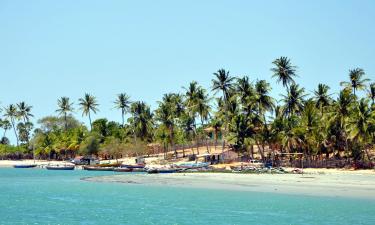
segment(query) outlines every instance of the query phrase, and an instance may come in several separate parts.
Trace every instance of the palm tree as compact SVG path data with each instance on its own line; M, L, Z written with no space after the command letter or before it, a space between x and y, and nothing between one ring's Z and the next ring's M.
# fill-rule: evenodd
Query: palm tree
M100 110L97 108L99 104L97 102L96 98L93 96L87 93L86 93L84 97L79 99L79 104L81 107L82 113L83 111L82 115L88 115L90 124L91 131L92 129L91 112L95 113Z
M375 83L371 83L369 87L368 94L368 96L372 101L373 106L375 103Z
M369 160L371 160L370 154L368 152L369 144L371 144L371 124L372 126L375 122L375 118L372 116L372 112L368 105L369 105L368 100L363 98L362 98L358 104L357 105L355 111L354 109L354 114L351 118L350 125L350 137L348 138L352 139L363 146L364 146L365 151L367 154Z
M129 111L131 102L130 101L130 96L129 96L125 93L120 93L122 94L118 94L117 97L116 101L114 102L117 109L121 109L122 121L122 125L123 127L125 123L124 121L124 117L125 113Z
M24 123L28 122L30 117L34 117L33 116L31 113L32 106L28 106L25 102L21 102L17 104L19 116L20 117L22 118Z
M316 102L315 106L321 110L321 114L323 114L323 109L331 104L332 99L331 98L329 93L328 95L328 90L330 89L328 85L323 84L319 83L321 84L318 84L318 88L314 92L315 97L314 98Z
M229 95L230 93L233 89L233 83L235 79L235 78L230 76L228 71L223 70L225 69L221 69L214 73L215 77L216 75L216 81L214 78L212 81L212 90L216 92L221 91L222 91L225 103L229 98Z
M272 77L276 78L278 83L281 82L284 87L288 88L288 87L291 83L295 83L293 77L296 77L296 69L297 67L292 65L289 58L285 57L281 57L276 59L271 63L273 63L275 67L270 70L274 73Z
M209 98L208 94L206 94L206 90L202 88L199 88L197 94L197 106L196 104L197 111L201 119L201 126L203 126L205 121L208 119L210 112L211 108L209 104L210 99Z
M15 105L11 104L3 110L5 110L5 112L4 116L9 119L10 119L12 126L16 137L17 143L17 147L19 144L19 140L18 135L16 130L15 121L16 120L19 118L19 114Z
M304 88L300 88L298 84L293 83L290 87L287 92L287 95L280 95L284 98L282 99L285 104L284 109L284 115L288 116L289 117L296 114L300 114L303 111L304 105L305 100L304 99L307 95L308 94L304 94Z
M65 126L65 130L67 130L67 115L69 112L73 112L73 103L70 103L70 99L67 97L60 97L62 98L58 99L58 109L55 111L59 113L59 115L63 115L64 116Z
M8 121L10 120L5 119L1 121L1 128L4 129L3 137L7 136L6 135L7 130L11 129L12 128L12 124Z
M189 116L193 119L194 133L196 133L196 121L195 121L197 113L196 104L197 106L197 94L199 87L198 83L196 81L192 81L186 89L184 86L185 92L185 102Z
M366 86L366 82L370 81L368 80L370 79L363 79L363 78L365 75L365 73L363 69L359 68L354 68L356 69L349 70L349 74L350 82L341 82L340 85L345 87L347 89L352 89L353 91L354 96L356 96L356 90L364 90Z
M216 92L221 91L223 96L223 100L225 111L224 109L225 121L225 127L223 132L222 133L223 142L222 151L224 151L225 145L225 140L224 135L225 133L228 129L228 121L229 123L228 115L227 110L228 112L228 103L230 96L230 94L233 89L233 83L235 78L229 75L229 71L225 71L224 69L220 69L215 73L214 74L217 78L212 80L212 91Z
M144 139L150 140L151 138L151 132L153 128L153 115L151 111L150 107L143 102L137 101L138 102L133 102L130 107L130 111L132 115L132 117L128 119L131 125L132 125L135 143L138 135L141 139L142 140L146 140Z

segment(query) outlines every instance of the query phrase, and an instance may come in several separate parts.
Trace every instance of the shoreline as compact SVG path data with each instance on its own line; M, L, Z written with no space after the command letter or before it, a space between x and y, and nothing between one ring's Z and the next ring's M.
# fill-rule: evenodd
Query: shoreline
M342 173L320 174L249 174L227 173L177 173L173 174L125 174L83 178L80 180L91 182L118 183L125 185L137 185L167 187L190 188L199 188L217 190L259 192L312 196L331 197L337 197L358 198L370 200L375 200L375 173L371 174L365 173Z

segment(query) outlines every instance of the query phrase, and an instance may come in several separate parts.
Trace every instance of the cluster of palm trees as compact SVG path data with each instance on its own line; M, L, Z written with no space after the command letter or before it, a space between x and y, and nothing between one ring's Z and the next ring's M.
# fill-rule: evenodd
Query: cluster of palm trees
M9 140L6 136L7 130L13 128L17 143L17 147L20 141L24 143L28 143L29 141L30 133L33 128L33 124L29 121L32 116L31 112L32 106L27 105L25 102L21 102L17 104L11 104L3 109L4 113L3 115L4 119L0 119L0 126L4 131L3 136L0 143L3 144L9 144Z
M230 148L242 154L254 156L254 146L262 158L266 158L270 151L287 152L300 152L312 158L318 158L323 156L350 157L358 159L367 155L370 160L375 140L375 83L370 84L363 69L359 68L349 70L349 81L341 82L342 90L336 94L330 93L330 87L320 83L311 95L296 83L297 69L288 57L279 57L272 62L272 77L286 89L278 101L271 96L271 84L265 80L250 80L248 76L233 77L228 70L222 69L215 72L210 92L193 80L181 93L168 93L164 95L156 110L152 111L149 105L141 101L131 101L129 96L124 93L118 94L113 106L121 112L121 123L112 123L102 120L92 121L92 115L97 113L99 105L95 97L87 93L78 102L82 114L89 119L90 131L81 128L75 136L74 146L79 146L88 137L94 140L92 133L99 133L101 147L107 149L115 143L140 144L159 143L165 151L170 150L176 151L179 146L187 144L196 146L209 138L213 138L216 146L218 139L222 140L222 149ZM16 121L22 121L17 126L18 130L31 130L32 126L29 121L31 107L23 103L11 105L4 109L6 118L1 124L5 131L13 127L18 140L21 135L16 129ZM61 135L68 134L71 129L76 129L69 124L74 110L73 104L68 97L63 97L58 100L57 114L65 121L57 136L62 139ZM29 143L29 132L21 138L23 142ZM365 92L367 96L359 97L359 91ZM206 130L214 130L213 135L209 134ZM112 132L104 132L105 128ZM62 146L72 146L67 143Z

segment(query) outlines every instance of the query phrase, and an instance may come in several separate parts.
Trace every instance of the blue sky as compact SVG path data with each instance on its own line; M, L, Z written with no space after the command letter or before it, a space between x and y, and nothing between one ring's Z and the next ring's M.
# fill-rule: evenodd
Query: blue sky
M346 80L349 68L360 67L364 69L368 78L375 80L375 1L326 0L318 1L221 1L217 0L205 1L140 1L79 1L75 0L59 1L38 1L0 0L0 106L25 101L33 106L33 113L36 118L54 114L57 99L62 96L69 96L75 103L86 91L96 96L100 104L100 111L94 118L106 117L112 120L121 121L120 113L113 108L113 102L117 93L126 92L135 100L143 100L155 107L163 94L167 92L178 92L192 80L196 80L207 88L211 86L212 73L221 68L229 69L232 75L240 76L247 75L252 79L265 79L271 82L273 89L272 93L276 97L285 90L271 78L271 61L280 56L288 56L298 68L299 78L296 80L310 92L320 83L325 83L331 86L333 93L339 89L339 81ZM75 116L87 123L78 111Z

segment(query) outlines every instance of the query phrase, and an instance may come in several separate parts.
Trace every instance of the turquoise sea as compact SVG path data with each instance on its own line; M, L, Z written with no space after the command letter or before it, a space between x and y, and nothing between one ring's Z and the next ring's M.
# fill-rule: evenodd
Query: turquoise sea
M85 224L89 225L104 224L126 224L133 225L164 224L168 225L179 224L229 225L234 224L305 224L336 224L340 225L349 224L375 224L375 201L349 198L334 198L262 193L212 190L191 188L163 187L144 186L137 184L95 183L79 180L83 177L113 174L112 172L102 172L75 170L77 171L51 171L40 169L24 169L2 168L0 172L0 224Z

